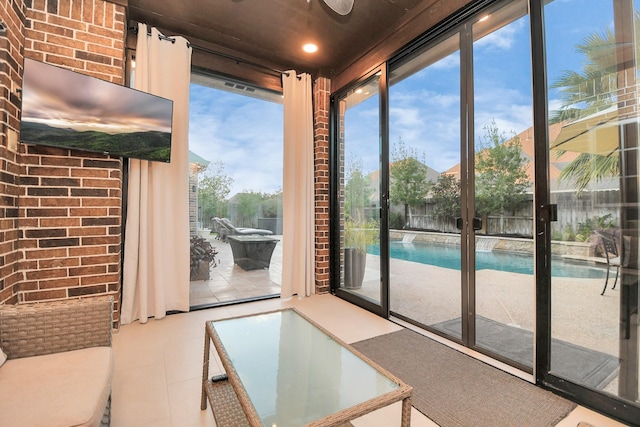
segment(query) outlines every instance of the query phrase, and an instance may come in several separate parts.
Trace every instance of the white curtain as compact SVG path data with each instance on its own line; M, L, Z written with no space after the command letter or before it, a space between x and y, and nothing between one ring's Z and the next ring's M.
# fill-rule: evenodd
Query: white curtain
M284 115L284 158L283 189L283 253L281 297L289 297L295 294L299 296L308 296L314 293L314 253L315 243L314 208L313 121L311 81L311 76L307 74L296 75L296 71L289 71L283 75Z
M164 163L130 159L124 253L123 294L121 317L122 323L126 324L138 319L142 323L146 323L149 317L162 318L170 310L189 311L189 223L188 200L188 123L191 50L186 39L179 37L172 37L175 41L164 40L156 28L148 29L146 24L139 24L136 51L135 88L156 95L173 100L172 143L170 163Z

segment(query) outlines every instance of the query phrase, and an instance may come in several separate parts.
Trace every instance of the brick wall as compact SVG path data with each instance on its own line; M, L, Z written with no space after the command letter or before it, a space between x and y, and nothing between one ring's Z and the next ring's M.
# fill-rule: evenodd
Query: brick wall
M4 60L0 73L2 120L0 155L2 166L0 178L0 303L10 303L69 298L79 296L113 294L118 304L120 291L121 243L122 164L120 159L65 150L18 144L18 154L7 150L9 129L17 133L19 126L19 96L11 88L21 87L23 56L67 68L119 84L124 82L124 45L126 29L124 7L100 0L10 0L0 5L1 18L9 24L11 37L0 38L0 54ZM314 113L316 213L316 293L329 292L329 104L330 80L320 78L314 84Z
M6 151L5 121L9 121L12 129L18 129L17 113L7 107L7 93L3 89L3 142L0 154L2 162L2 225L0 229L9 242L15 234L14 243L2 243L0 252L3 262L0 272L3 287L0 302L23 302L111 294L116 301L116 320L118 308L121 264L122 159L67 150L19 144L17 156ZM100 0L25 0L8 4L6 10L24 10L23 27L15 29L18 35L23 34L23 56L56 65L122 85L126 76L124 70L126 20L124 7ZM21 87L22 64L21 47L17 47L9 53L16 84ZM17 212L16 226L6 217ZM6 269L7 260L15 260L12 269ZM4 80L7 67L3 66L0 74ZM15 274L15 262L20 266Z
M313 89L314 109L314 165L315 177L314 181L315 191L315 290L318 294L330 292L329 257L329 202L330 198L329 189L329 131L330 79L320 78L315 81Z
M21 255L18 249L18 237L19 233L18 218L18 202L20 193L18 156L14 148L9 148L9 140L16 141L19 124L19 109L20 103L17 93L16 88L20 87L21 75L22 54L24 39L24 7L23 0L10 0L0 2L0 19L7 27L5 35L0 35L0 195L0 303L17 303L18 285L22 277L20 270L20 264Z

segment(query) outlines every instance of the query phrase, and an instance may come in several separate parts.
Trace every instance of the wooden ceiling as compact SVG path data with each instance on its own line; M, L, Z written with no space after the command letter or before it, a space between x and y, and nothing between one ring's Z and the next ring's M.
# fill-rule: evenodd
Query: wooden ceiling
M247 62L277 70L294 70L318 76L333 78L392 39L397 39L397 43L406 43L450 12L452 2L456 8L466 1L457 0L356 0L352 12L344 17L334 12L321 0L128 0L128 14L131 21L142 22L156 27L166 35L183 35L194 45L247 61L243 65L247 69ZM240 62L221 57L214 58L209 54L193 61L195 66L199 61L202 66L240 77L243 72L232 68L241 66ZM317 53L309 54L302 51L302 44L313 41L320 47ZM390 52L399 49L399 45L385 47ZM407 35L398 39L397 35L406 31ZM415 25L420 18L421 25Z

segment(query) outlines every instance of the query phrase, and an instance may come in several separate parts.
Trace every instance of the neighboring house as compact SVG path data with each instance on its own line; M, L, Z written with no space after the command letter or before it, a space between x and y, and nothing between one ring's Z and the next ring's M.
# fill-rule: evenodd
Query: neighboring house
M205 170L210 162L191 151L189 151L189 225L190 235L192 236L196 235L198 231L203 225L199 223L198 206L198 193L199 173Z

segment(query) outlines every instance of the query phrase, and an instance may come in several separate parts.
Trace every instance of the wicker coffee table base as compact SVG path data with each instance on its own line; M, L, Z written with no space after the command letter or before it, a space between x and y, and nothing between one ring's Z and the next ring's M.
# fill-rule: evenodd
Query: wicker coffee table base
M206 380L205 385L206 393L213 412L217 427L249 427L250 425L243 409L232 386L228 380L222 380L216 381Z
M221 380L215 381L207 380L205 384L206 393L213 412L217 427L248 427L250 425L242 408L236 394L228 380ZM347 422L338 427L353 427L353 423Z

